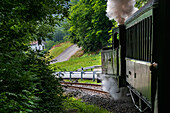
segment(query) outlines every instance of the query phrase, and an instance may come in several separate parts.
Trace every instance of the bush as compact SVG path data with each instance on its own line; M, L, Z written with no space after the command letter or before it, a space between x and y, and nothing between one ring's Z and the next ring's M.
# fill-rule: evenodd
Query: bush
M47 112L51 112L53 113L61 111L62 106L62 99L63 99L62 95L63 91L60 82L59 84L59 79L58 79L52 74L54 73L53 71L49 69L48 65L47 65L48 63L45 58L37 59L36 56L33 62L32 60L33 67L36 66L33 70L33 71L37 76L39 78L37 82L37 86L36 87L38 90L35 95L40 98L40 101L38 103L39 107L33 112L40 112L44 113ZM37 62L34 61L37 60Z
M32 51L28 51L25 53L21 53L17 55L16 55L15 51L14 53L7 53L0 56L0 76L0 89L0 111L1 113L22 112L52 112L61 111L62 95L62 90L61 86L58 81L53 74L53 70L52 72L48 67L47 63L48 63L43 56L36 52Z
M0 113L15 113L38 112L42 112L42 110L52 112L55 110L61 110L57 104L58 103L60 105L62 99L61 95L62 91L57 79L51 74L53 73L48 67L47 62L40 53L29 50L30 42L35 40L40 41L50 37L53 32L53 29L56 24L56 20L62 20L64 15L67 15L67 7L65 6L69 2L62 0L17 0L2 0L0 5L1 9L0 14L1 14L0 19Z

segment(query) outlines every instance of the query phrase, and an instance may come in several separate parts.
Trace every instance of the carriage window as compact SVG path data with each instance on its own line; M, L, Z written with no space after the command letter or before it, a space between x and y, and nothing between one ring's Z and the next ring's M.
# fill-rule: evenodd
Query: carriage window
M113 41L114 49L117 48L118 48L119 44L119 34L117 33L115 33L113 37Z
M151 62L152 52L152 45L153 41L152 37L153 39L152 32L152 16L151 16L147 18L146 18L133 26L131 26L131 27L127 29L126 36L126 56L130 58L146 61L147 61Z

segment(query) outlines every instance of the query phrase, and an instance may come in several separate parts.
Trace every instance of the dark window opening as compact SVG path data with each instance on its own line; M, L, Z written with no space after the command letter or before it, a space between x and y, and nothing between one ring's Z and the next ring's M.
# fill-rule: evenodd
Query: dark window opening
M152 60L151 61L152 51L152 43L153 41L152 37L153 39L152 32L152 16L149 17L143 20L131 27L127 29L126 36L126 57L134 59L146 61L151 62Z
M116 32L113 36L113 45L114 49L118 48L119 46L119 38L118 40L119 36L118 38L119 34L117 33Z

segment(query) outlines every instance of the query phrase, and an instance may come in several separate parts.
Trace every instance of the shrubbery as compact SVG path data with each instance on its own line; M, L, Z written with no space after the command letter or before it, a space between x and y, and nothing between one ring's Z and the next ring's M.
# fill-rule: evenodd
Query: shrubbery
M0 3L0 113L12 113L41 112L59 112L61 109L62 95L62 90L60 85L58 81L52 73L54 72L48 68L48 63L45 59L43 55L38 52L31 51L29 47L29 43L36 40L40 41L48 37L53 32L53 28L56 24L56 20L62 20L64 15L67 15L67 7L64 5L68 3L63 0L27 0L1 0ZM62 14L60 17L53 14Z
M61 86L58 81L53 74L53 71L50 70L47 64L47 61L36 52L26 51L28 52L22 52L18 54L15 54L18 52L10 53L6 53L1 54L0 59L0 107L1 105L0 110L1 113L24 112L56 112L61 110L62 96L62 90Z

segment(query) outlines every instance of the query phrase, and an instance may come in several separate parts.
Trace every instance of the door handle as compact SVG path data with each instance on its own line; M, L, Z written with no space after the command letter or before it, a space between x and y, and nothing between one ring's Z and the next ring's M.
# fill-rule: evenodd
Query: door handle
M153 71L158 68L158 63L153 62L150 66L150 70Z

